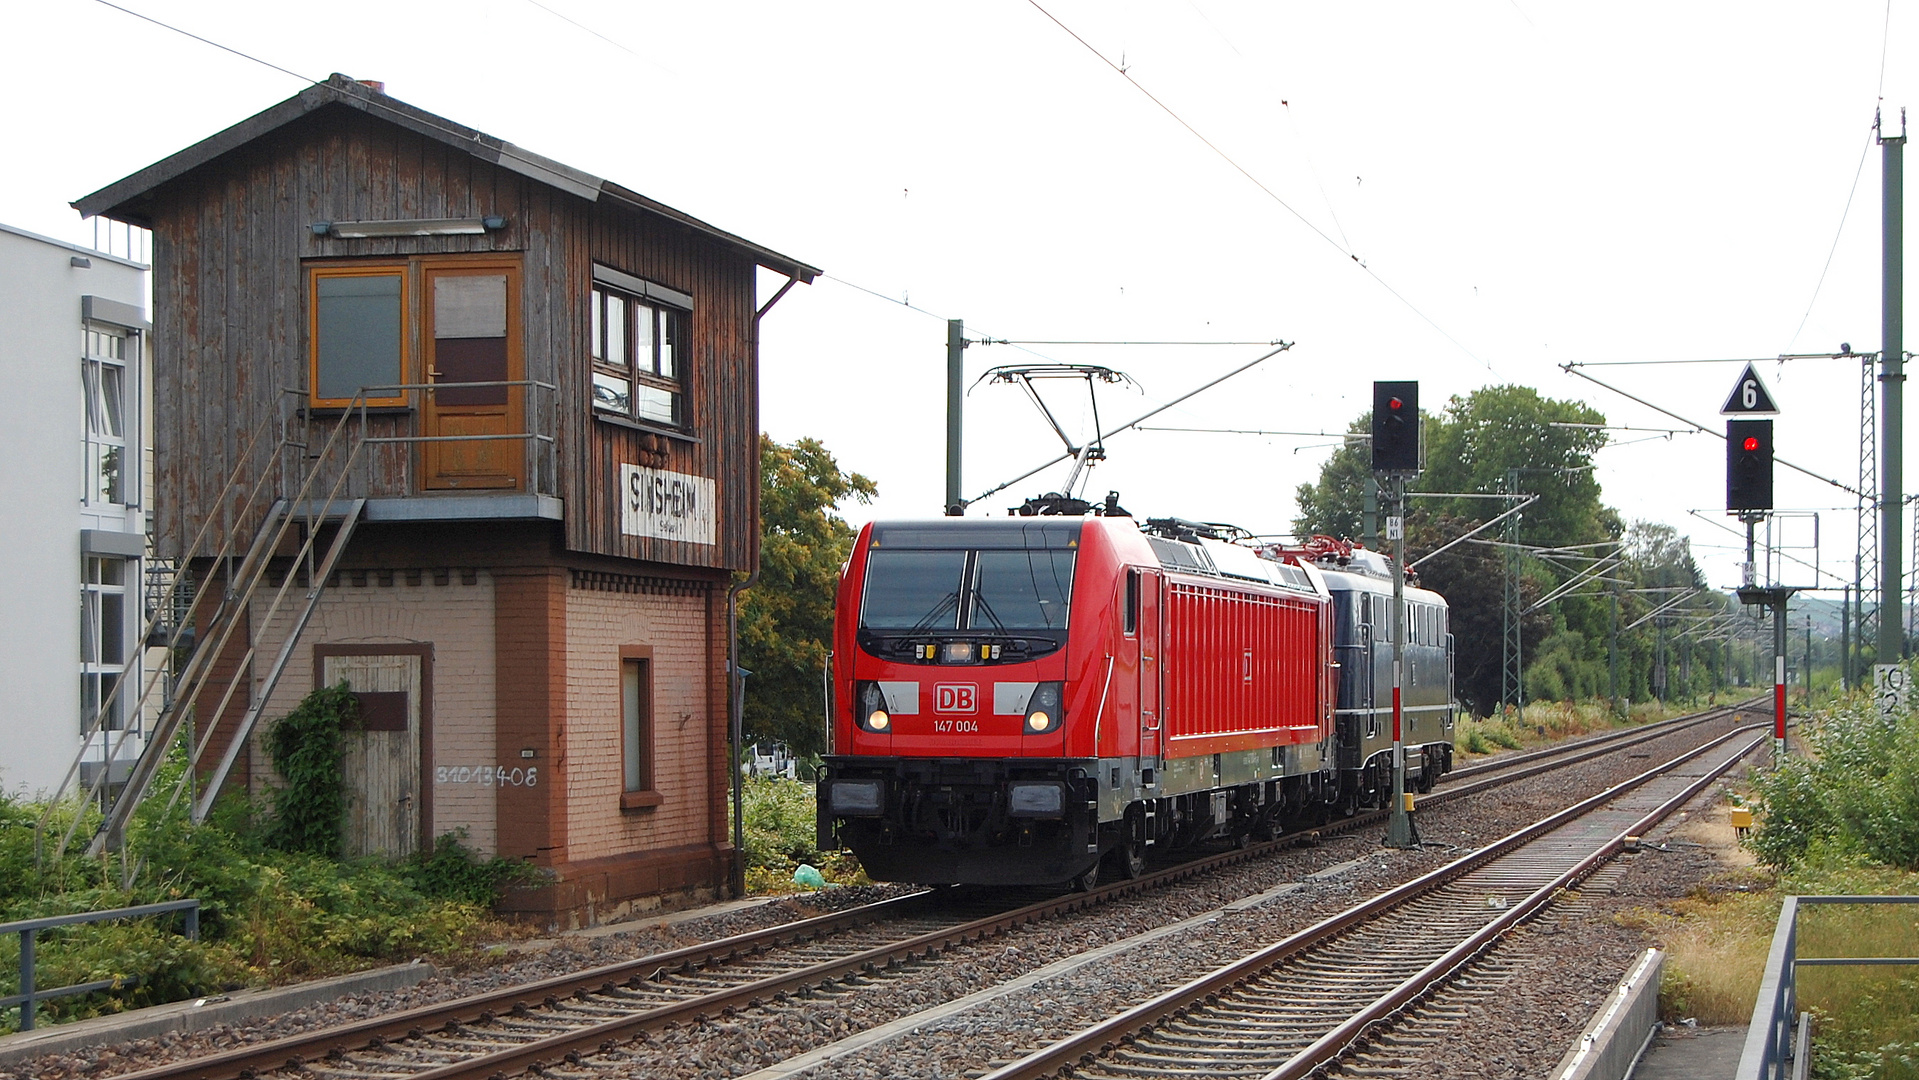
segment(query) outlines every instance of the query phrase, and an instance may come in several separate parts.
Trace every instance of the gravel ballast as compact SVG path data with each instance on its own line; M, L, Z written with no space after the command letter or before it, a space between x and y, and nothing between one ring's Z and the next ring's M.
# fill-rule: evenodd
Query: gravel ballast
M1070 970L871 1045L855 1048L799 1075L823 1078L944 1078L976 1075L991 1062L1007 1061L1286 936L1675 755L1708 737L1693 729L1614 755L1517 782L1478 797L1420 808L1421 850L1393 851L1379 847L1379 829L1336 837L1075 915L1020 928L893 972L713 1022L657 1032L602 1060L610 1075L669 1079L746 1076L851 1036L1061 963ZM1517 973L1472 1038L1455 1040L1427 1066L1430 1076L1534 1076L1551 1069L1646 941L1611 918L1617 912L1689 893L1719 866L1703 847L1674 846L1630 856L1611 896L1586 898L1578 918L1546 917L1516 932L1508 946ZM626 933L575 939L472 970L446 974L406 990L352 997L233 1028L218 1028L37 1059L0 1072L0 1077L105 1077L267 1038L330 1026L651 954L897 894L897 888L841 889L671 925L647 925ZM1075 966L1074 958L1203 915L1205 921ZM1226 905L1278 889L1266 902ZM1696 800L1693 811L1719 797L1716 787Z

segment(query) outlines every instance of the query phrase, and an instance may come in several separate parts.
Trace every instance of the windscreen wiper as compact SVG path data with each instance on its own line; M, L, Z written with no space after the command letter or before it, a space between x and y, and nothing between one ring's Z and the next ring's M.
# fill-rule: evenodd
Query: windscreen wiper
M934 623L950 610L957 610L960 594L958 590L954 590L943 598L910 628L909 633L915 633L930 629Z

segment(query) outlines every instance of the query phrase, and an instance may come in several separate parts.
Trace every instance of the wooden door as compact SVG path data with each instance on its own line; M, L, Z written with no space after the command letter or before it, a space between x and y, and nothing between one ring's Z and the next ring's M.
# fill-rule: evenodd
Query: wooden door
M524 486L526 443L522 438L484 438L488 436L516 436L524 432L524 387L497 385L525 378L519 312L520 297L517 267L506 263L428 267L424 274L424 381L433 385L423 393L422 435L449 439L423 443L424 486L429 489L518 489Z
M423 807L421 790L422 714L425 657L417 653L372 655L334 655L324 657L320 665L326 685L338 685L343 679L360 702L363 731L347 733L343 777L347 798L342 851L349 856L379 855L397 859L414 853L419 847Z

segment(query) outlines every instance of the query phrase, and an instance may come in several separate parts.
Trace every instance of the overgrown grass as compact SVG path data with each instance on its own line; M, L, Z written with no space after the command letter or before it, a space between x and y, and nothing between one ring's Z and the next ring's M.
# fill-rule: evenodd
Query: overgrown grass
M378 859L338 860L271 847L270 813L240 797L224 799L208 824L192 825L183 806L168 807L153 798L136 813L125 850L90 859L79 852L99 821L98 808L71 803L55 807L36 856L36 824L47 807L0 793L0 922L99 910L184 898L200 899L202 939L190 942L177 932L180 918L80 925L42 933L36 941L36 983L44 988L113 979L115 989L41 1003L40 1024L77 1019L236 988L335 973L427 954L443 960L459 958L470 947L517 933L488 912L498 889L527 875L518 862L475 859L456 835L442 836L432 850L396 863ZM0 996L18 992L18 936L0 939ZM75 850L55 859L56 839L69 824L77 824ZM18 1028L17 1009L0 1016L0 1033ZM176 775L184 767L177 753L167 768Z
M1646 930L1669 953L1661 988L1661 1013L1669 1022L1690 1017L1705 1025L1745 1025L1750 1019L1784 895L1919 895L1919 875L1864 863L1827 852L1776 878L1769 870L1750 870L1729 875L1658 912L1639 912L1623 920ZM1834 1080L1914 1080L1919 1074L1919 972L1908 967L1802 967L1798 974L1800 1007L1816 1012L1814 1075ZM1919 907L1818 906L1801 907L1798 947L1801 956L1919 956Z
M1919 719L1908 712L1885 720L1865 694L1854 693L1818 710L1801 727L1805 750L1754 778L1758 827L1747 844L1769 868L1742 872L1752 891L1706 888L1660 912L1634 915L1671 953L1661 991L1661 1010L1670 1020L1692 1015L1707 1024L1748 1023L1785 895L1919 895L1919 751ZM1825 1080L1919 1080L1919 969L1909 966L1813 966L1798 970L1798 1004L1815 1015L1812 1074ZM1800 908L1797 946L1800 957L1919 956L1919 905L1814 905Z
M1678 716L1696 707L1677 703L1643 702L1633 705L1625 717L1617 717L1605 701L1546 701L1526 704L1523 715L1510 707L1485 718L1462 716L1455 725L1455 754L1470 756L1540 746L1568 738L1621 726L1637 725Z
M815 790L813 784L776 777L758 777L745 780L742 795L745 828L746 880L749 894L762 895L792 893L807 888L794 882L794 874L802 864L818 868L826 882L833 885L871 884L851 852L821 852L816 845Z

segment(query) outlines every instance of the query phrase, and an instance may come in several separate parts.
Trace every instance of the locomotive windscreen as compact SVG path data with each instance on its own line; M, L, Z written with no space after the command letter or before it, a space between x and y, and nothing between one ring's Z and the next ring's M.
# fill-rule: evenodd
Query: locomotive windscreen
M1066 628L1075 556L1074 550L981 551L977 555L971 622L974 629L1062 629Z
M950 630L958 627L967 556L965 551L894 550L874 551L869 555L862 609L862 626L875 629Z
M1066 628L1076 552L1069 548L962 550L903 550L895 548L869 552L861 611L861 627L876 630L937 631L961 629L997 632L1059 630Z

